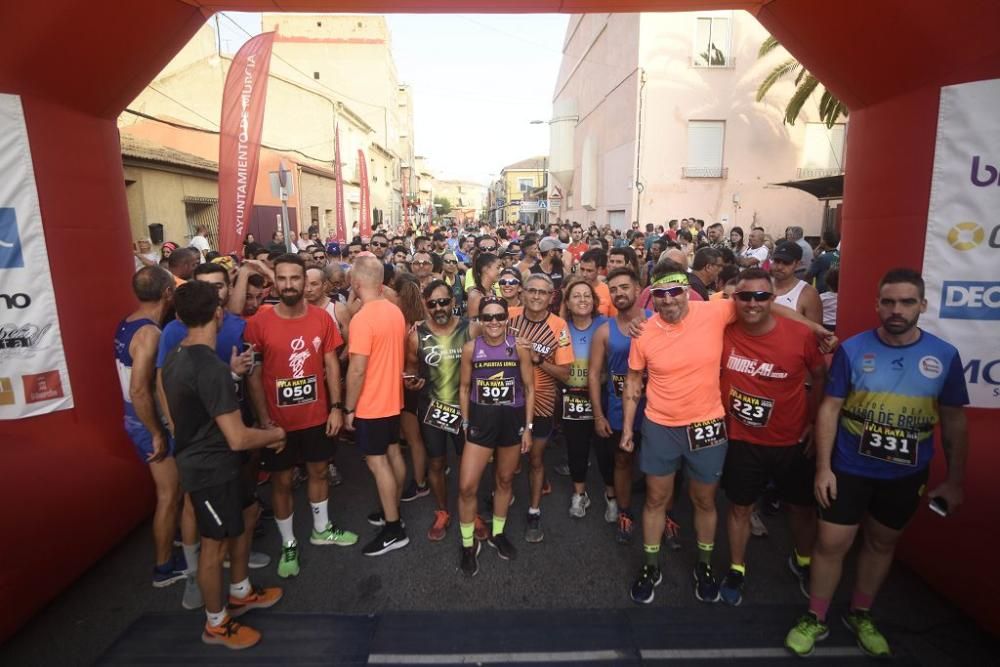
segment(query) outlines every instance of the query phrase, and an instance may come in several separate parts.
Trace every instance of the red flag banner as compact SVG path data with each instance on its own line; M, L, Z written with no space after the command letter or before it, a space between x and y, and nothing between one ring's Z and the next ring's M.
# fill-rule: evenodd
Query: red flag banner
M369 183L367 168L367 160L363 150L358 148L358 176L360 183L360 213L359 232L363 243L367 244L371 238L372 234L372 224Z
M223 253L236 252L242 254L243 240L248 232L253 210L254 195L258 173L258 163L271 52L274 33L268 32L248 40L234 57L227 75L223 92L219 151L219 250Z
M335 129L335 177L337 218L336 227L336 235L337 239L340 244L345 244L347 240L348 229L345 217L342 166L340 150L339 131L339 123Z

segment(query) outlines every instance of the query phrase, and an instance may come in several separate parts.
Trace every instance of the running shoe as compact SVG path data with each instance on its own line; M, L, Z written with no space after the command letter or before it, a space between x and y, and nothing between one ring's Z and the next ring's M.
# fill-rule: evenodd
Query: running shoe
M571 503L569 511L569 515L574 518L584 518L591 503L589 496L585 491L583 494L578 494L574 493L571 498Z
M372 525L377 527L381 527L385 525L385 518L383 510L376 510L368 515L367 518L368 523Z
M328 482L330 486L338 486L342 484L344 480L341 474L338 469L333 463L328 465Z
M682 548L679 538L680 527L667 512L666 516L663 541L671 551L680 551Z
M434 521L427 533L428 539L432 541L441 541L446 535L446 531L450 524L450 514L444 510L436 510L434 514Z
M798 580L800 591L806 599L809 599L809 588L810 566L798 566L794 553L788 557L788 567Z
M278 575L283 578L287 578L292 576L296 576L300 573L300 568L298 556L298 548L296 543L282 546L282 554L278 564Z
M482 545L478 542L470 547L460 547L460 571L468 577L473 577L478 573L479 569L478 556Z
M422 486L418 485L415 480L411 480L404 489L400 498L401 502L410 502L429 495L430 491L429 487L426 483Z
M247 649L257 644L261 638L260 632L241 624L230 616L219 626L213 627L206 623L202 636L202 641L207 644L218 644L234 650Z
M503 533L500 534L491 536L487 541L488 545L496 550L499 557L504 560L515 560L517 555L517 550L509 541Z
M713 603L719 601L719 585L716 580L709 565L700 562L696 564L693 572L693 576L695 583L695 596L700 601L709 603Z
M364 547L363 554L371 557L383 555L395 550L401 549L405 547L409 544L409 540L402 528L393 530L386 526L381 530L377 536Z
M618 521L619 511L617 500L614 498L610 498L605 495L606 507L604 518L607 523L615 523Z
M820 621L811 613L806 613L798 619L797 624L787 633L784 646L799 657L809 656L813 653L816 642L826 639L829 635L829 629L827 625Z
M724 603L731 606L739 606L743 600L744 574L734 569L730 569L722 581L719 587L719 596Z
M639 604L650 604L655 598L654 590L662 581L662 574L659 567L647 564L642 567L639 576L630 589L630 596L633 601Z
M553 467L553 471L558 475L567 477L571 475L570 469L568 463L561 463L563 464L558 464Z
M618 519L618 527L616 535L616 540L619 544L628 545L632 543L634 528L634 523L632 517L627 512L619 512Z
M768 530L766 526L763 522L757 509L755 507L751 513L750 520L751 530L751 534L756 537L768 537Z
M487 540L490 534L490 532L483 518L477 514L475 518L474 536L477 541L481 542Z
M271 560L270 556L261 552L251 551L248 557L248 567L251 569L261 569L266 567L270 564ZM228 569L232 566L228 557L228 555L223 562L223 568Z
M544 533L541 526L541 513L536 514L528 512L527 523L525 534L525 540L530 543L540 543L544 537Z
M275 587L264 588L254 586L245 598L238 598L230 594L228 600L227 608L230 616L236 618L253 609L273 607L282 597L283 593L281 588Z
M195 610L204 606L203 598L197 580L196 573L192 573L186 578L184 593L182 599L182 607L187 610Z
M327 526L323 531L318 532L314 529L311 534L310 541L311 544L321 546L327 545L346 546L351 546L357 543L358 539L358 535L350 531L341 529L331 522Z
M842 617L844 626L855 635L857 644L868 656L881 659L892 658L892 653L886 638L877 629L868 610L853 610Z
M152 577L152 586L158 588L163 588L185 579L186 575L186 562L182 563L175 555L163 565L154 567Z

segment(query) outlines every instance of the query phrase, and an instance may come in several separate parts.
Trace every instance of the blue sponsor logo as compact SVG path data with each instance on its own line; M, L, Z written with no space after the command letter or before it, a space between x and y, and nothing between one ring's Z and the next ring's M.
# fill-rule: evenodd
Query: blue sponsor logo
M20 268L24 266L21 244L18 229L15 208L0 207L0 269Z
M1000 282L992 281L945 281L943 285L940 315L941 319L986 320L1000 320Z

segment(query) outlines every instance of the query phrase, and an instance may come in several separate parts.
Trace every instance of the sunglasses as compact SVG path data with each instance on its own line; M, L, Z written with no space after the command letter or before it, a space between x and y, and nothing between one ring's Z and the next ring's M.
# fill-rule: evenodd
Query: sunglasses
M754 301L759 302L765 302L769 300L773 297L773 293L768 291L738 291L733 294L733 296L741 301L746 302Z
M500 279L498 282L500 286L516 286L521 284L521 280L514 278L508 279Z
M426 301L426 305L428 309L441 308L445 307L452 303L452 297L448 297L446 298L442 298L430 300Z
M430 265L433 263L431 261L421 260L415 260L410 263L415 266L425 266Z
M535 288L526 288L525 290L528 294L538 296L545 296L551 294L552 290L547 289Z
M496 322L504 322L508 320L508 315L505 311L501 313L491 314L480 314L479 319L480 321L485 323Z
M651 295L656 298L664 298L668 296L675 298L680 296L686 291L686 287L682 286L673 286L675 287L661 288L654 288L650 290Z
M451 265L457 265L457 260L444 260L444 264Z
M388 247L388 243L378 242L373 242L369 243L370 247L374 247L383 248Z
M479 247L479 251L481 252L492 253L496 251L497 247L495 246L492 246L488 247Z

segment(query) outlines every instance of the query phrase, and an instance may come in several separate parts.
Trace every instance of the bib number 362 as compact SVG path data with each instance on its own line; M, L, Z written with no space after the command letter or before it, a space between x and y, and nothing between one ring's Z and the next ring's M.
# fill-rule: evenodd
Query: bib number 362
M317 400L317 379L316 374L299 378L280 378L276 380L276 395L278 407L290 407L312 403Z
M592 420L594 417L592 403L588 397L567 392L563 394L562 409L562 419L567 420Z
M865 456L876 458L887 462L900 465L917 466L917 448L918 438L916 433L903 429L883 426L872 422L866 422L861 437L859 447L859 453Z
M717 419L704 421L694 423L688 426L687 431L690 451L696 451L707 448L725 444L727 440L727 436L725 428L724 419L719 418Z

